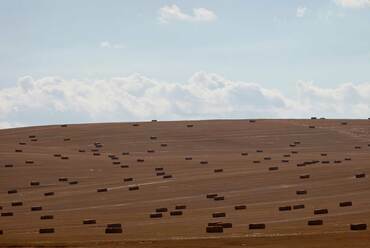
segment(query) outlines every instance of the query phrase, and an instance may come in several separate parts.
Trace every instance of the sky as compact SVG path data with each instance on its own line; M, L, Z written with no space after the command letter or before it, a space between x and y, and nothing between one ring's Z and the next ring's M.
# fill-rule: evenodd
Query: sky
M61 123L124 121L232 118L305 118L316 115L332 118L370 118L370 0L261 0L257 1L241 0L137 0L133 1L119 0L65 0L61 1L39 0L0 0L0 128Z

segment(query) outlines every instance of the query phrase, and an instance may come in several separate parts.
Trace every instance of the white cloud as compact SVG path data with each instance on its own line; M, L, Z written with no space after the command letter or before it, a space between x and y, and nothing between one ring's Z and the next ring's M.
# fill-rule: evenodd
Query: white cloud
M296 13L296 17L301 18L305 16L307 9L306 7L301 7L301 6L297 8Z
M353 8L357 8L370 7L370 0L335 0L335 2L339 5L343 7Z
M204 8L197 8L193 9L193 11L192 15L187 14L183 12L182 11L178 6L173 4L174 5L167 5L160 8L159 13L159 17L160 22L165 23L167 23L171 21L178 21L199 22L211 22L217 19L217 18L216 14L212 11L208 9Z
M337 118L366 118L370 116L370 83L358 84L347 83L334 88L322 88L309 82L297 82L297 95L287 96L277 90L269 89L255 83L228 80L219 75L205 72L197 72L186 83L180 82L172 83L159 81L137 74L128 76L95 81L77 80L69 80L53 77L48 77L37 79L28 76L20 78L15 86L7 88L0 89L0 127L71 122L87 122L130 121L157 119L164 120L188 119L231 118L306 118L313 115Z
M106 48L121 49L125 48L125 45L121 43L116 43L112 44L111 42L107 41L103 41L100 43L100 47L102 48Z

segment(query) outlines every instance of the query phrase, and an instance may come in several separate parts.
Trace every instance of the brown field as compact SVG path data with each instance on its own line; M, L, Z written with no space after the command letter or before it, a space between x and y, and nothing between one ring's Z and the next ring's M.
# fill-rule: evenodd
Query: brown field
M370 120L319 120L237 120L154 122L98 124L61 125L0 130L0 246L7 247L232 247L370 247L370 235L368 226L362 226L367 230L351 230L351 224L370 224ZM107 224L122 224L122 233L106 233ZM206 233L207 227L210 223L223 233ZM250 224L264 224L264 229L250 229ZM307 225L311 220L322 221L321 225ZM39 233L41 229L52 228L53 233ZM90 224L83 224L85 220L90 220ZM114 232L121 229L111 228Z

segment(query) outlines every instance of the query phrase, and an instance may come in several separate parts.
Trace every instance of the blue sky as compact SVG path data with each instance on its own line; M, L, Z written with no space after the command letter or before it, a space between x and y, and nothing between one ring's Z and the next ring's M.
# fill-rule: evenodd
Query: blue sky
M130 1L66 0L60 1L38 0L0 0L0 90L9 90L19 86L19 79L25 76L30 76L35 80L41 80L46 77L58 77L64 80L83 80L87 82L98 80L107 80L117 77L128 77L137 73L156 81L180 84L186 83L198 72L214 73L228 80L255 83L264 88L278 90L283 94L289 95L296 94L297 82L312 82L319 87L335 89L346 83L365 84L370 81L370 0L324 0L254 1L240 0L176 1L142 0ZM8 117L3 116L3 121L9 123ZM36 124L35 120L21 122ZM80 121L73 117L66 121ZM18 122L15 117L10 122ZM41 123L51 122L46 119Z

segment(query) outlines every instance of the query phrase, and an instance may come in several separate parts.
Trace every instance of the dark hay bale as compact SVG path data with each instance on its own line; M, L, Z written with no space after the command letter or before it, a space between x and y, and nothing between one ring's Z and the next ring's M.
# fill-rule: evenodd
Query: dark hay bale
M11 190L8 190L8 194L15 194L19 192L15 189Z
M30 141L34 142L38 141L38 139L31 139Z
M130 153L128 152L122 152L122 155L127 156L125 155L130 155Z
M131 125L135 127L141 126L137 123L135 123L133 124Z
M165 175L165 172L158 172L157 171L156 176L161 176Z
M155 210L157 213L161 213L169 211L167 210L169 209L162 207L164 208L158 208Z
M119 167L124 168L129 168L129 165L122 165Z
M27 137L31 138L36 138L36 136L34 135L31 135Z
M311 117L311 120L316 120L318 118L316 117Z
M176 205L175 208L177 210L182 210L186 209L186 205Z
M130 188L129 186L129 191L132 191L139 190L139 186L131 186Z
M334 163L339 164L337 163L342 163L342 161L340 160L335 160Z
M358 173L360 174L356 174L355 177L358 178L365 178L366 176L366 174L364 173Z
M353 160L349 157L346 157L345 159L346 161L350 161Z
M41 228L40 230L39 228L39 233L42 234L48 234L55 233L55 229L53 228Z
M269 171L275 171L279 170L279 167L275 166L273 167L269 167Z
M323 164L329 164L331 162L327 160L325 160L320 162Z
M123 181L125 182L129 182L133 181L133 178L131 177L127 178L124 178Z
M42 210L42 206L33 206L32 208L31 206L31 211L41 211Z
M23 202L19 201L15 202L12 202L11 205L13 207L19 206L23 206Z
M347 122L341 122L341 125L347 125Z
M30 184L30 186L39 186L40 184L40 182L36 181L31 181Z
M146 151L149 153L154 153L156 151L151 149Z
M62 124L61 127L67 127L69 125L65 124Z
M52 196L56 194L53 192L47 192L43 194L45 195L43 196Z
M264 157L264 160L271 160L271 157Z
M61 182L67 182L68 180L69 179L65 177L62 177L58 178L58 181Z
M141 163L144 162L144 159L137 159L137 162Z
M207 194L206 197L206 198L210 199L211 198L217 197L218 194L214 193L209 193L211 194Z
M312 125L309 126L310 129L314 129L316 127Z
M57 157L61 157L61 154L55 154L52 156Z
M223 227L221 226L207 226L206 228L206 232L209 233L223 233Z
M106 188L101 188L97 189L97 192L106 192L109 190Z
M163 171L165 169L162 167L157 167L156 166L155 171Z
M54 216L52 215L44 215L39 218L42 220L49 220L54 219Z
M362 223L360 224L351 224L350 226L350 230L357 230L355 231L360 230L367 230L367 224Z
M361 146L355 146L355 149L361 149Z
M64 141L70 141L72 139L68 138L64 138Z
M0 235L3 235L3 230L0 230Z
M352 202L350 201L346 201L344 202L340 202L339 205L341 207L348 207L352 206Z
M302 179L309 179L310 177L310 175L308 174L303 174L305 175L300 175L299 178Z
M293 144L289 144L290 147L295 147L297 145Z
M226 198L223 196L217 196L213 198L215 202L216 201L222 201Z
M315 215L324 214L328 214L328 209L314 209L314 213Z
M96 220L94 219L86 219L84 220L83 221L84 226L85 225L96 224Z
M20 149L15 149L16 154L17 153L20 153L24 151Z
M281 160L282 163L289 163L289 160Z
M249 120L250 123L255 123L257 121L255 120Z
M26 143L24 142L19 142L19 145L26 145Z
M249 224L249 229L265 229L266 227L266 225L262 223L256 223L254 224Z
M243 156L247 156L249 154L246 152L242 152L241 155Z
M99 149L91 149L91 152L99 152Z
M303 204L296 204L298 205L293 205L293 208L294 210L303 209L305 208L305 205Z
M189 128L193 127L195 125L191 124L187 124L186 126Z
M110 223L112 224L107 224L107 228L122 228L122 224L118 223Z
M297 190L296 193L298 195L306 195L307 193L307 191L305 190Z
M292 209L292 207L290 206L281 206L280 208L279 206L279 211L291 211Z
M255 151L258 153L262 153L264 151L260 149L259 149Z
M25 163L28 164L34 164L34 161L32 160L26 160Z
M81 153L83 153L87 151L83 149L82 149L77 150Z
M298 151L291 151L292 154L298 154Z
M98 152L95 152L94 151L93 156L99 156L102 155Z
M122 162L118 161L113 161L112 164L114 165L118 165Z
M321 156L327 156L327 153L321 153Z
M238 210L244 210L248 207L245 205L237 205L233 207L235 208L233 209Z
M291 157L291 155L289 154L284 154L283 157Z
M224 212L215 212L217 213L213 213L212 216L213 218L217 218L226 217L226 213Z
M174 177L171 175L165 175L164 174L163 179L167 179L172 178Z
M13 212L2 212L1 215L3 217L9 217L14 216Z
M223 172L223 169L216 169L215 168L214 173L218 173Z
M70 181L69 184L72 185L77 185L78 183L78 181Z
M5 164L4 167L7 168L11 168L15 166L12 164Z
M64 160L68 160L70 158L67 156L62 156L61 159Z
M151 213L150 216L150 218L162 218L163 214L162 216L162 213Z
M167 147L168 145L164 143L159 146L163 147Z
M200 164L208 164L208 161L200 161Z
M157 140L157 137L155 136L151 136L150 139L153 140Z
M176 211L171 211L170 214L172 216L179 216L183 215L183 212L179 210L174 210Z
M192 160L192 157L185 157L185 160Z
M307 225L312 226L319 225L323 225L323 220L319 219L315 219L317 220L308 220Z

